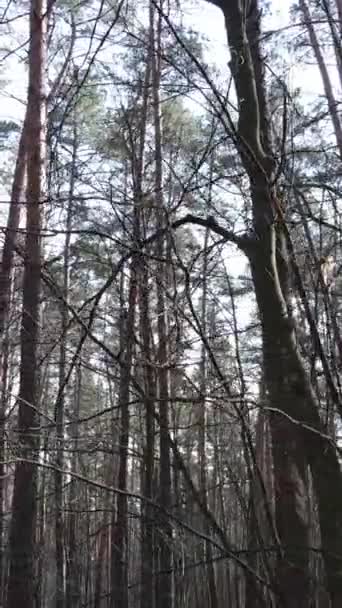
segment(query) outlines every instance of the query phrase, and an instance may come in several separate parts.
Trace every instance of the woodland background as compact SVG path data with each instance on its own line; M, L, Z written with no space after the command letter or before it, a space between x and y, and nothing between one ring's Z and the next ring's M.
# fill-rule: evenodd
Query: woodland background
M342 606L342 474L341 467L342 365L341 304L342 282L342 0L298 0L278 6L277 0L170 1L166 0L58 0L0 1L1 120L0 125L1 258L0 273L0 605L9 608L255 608L337 608ZM216 39L215 24L228 35L224 45Z

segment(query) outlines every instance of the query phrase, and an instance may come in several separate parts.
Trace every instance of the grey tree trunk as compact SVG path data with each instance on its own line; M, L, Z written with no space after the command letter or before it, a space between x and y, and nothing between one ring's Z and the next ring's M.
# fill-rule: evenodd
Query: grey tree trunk
M77 533L78 529L79 516L77 512L78 500L77 479L71 479L69 487L69 498L70 512L68 518L66 535L67 539L66 553L67 557L66 562L66 608L78 608L80 604L80 598L81 592L80 588L81 584L80 559L77 545L78 537ZM78 421L80 414L80 410L82 390L82 368L79 360L75 370L75 384L73 416L73 423L70 428L70 437L72 440L73 450L71 466L71 471L77 471L79 460L78 450L79 442L79 426Z
M26 115L21 133L13 179L8 217L0 269L0 339L2 338L8 314L10 298L10 290L14 256L20 217L21 204L23 204L25 184L26 158L27 122L27 117Z
M340 157L342 158L342 127L338 109L338 102L335 98L331 81L327 67L320 46L312 20L309 8L306 0L299 0L299 5L302 12L312 47L317 63L321 76L330 115L334 130L337 145Z
M158 387L159 409L160 439L160 472L159 479L160 503L162 510L159 515L160 533L159 539L160 557L159 563L160 573L158 577L158 597L157 604L166 608L173 608L173 602L171 531L171 527L165 512L170 510L171 502L171 480L169 434L169 373L167 367L168 354L167 337L167 317L165 301L165 290L167 282L167 274L164 260L166 256L165 237L160 237L156 245L157 267L156 271L157 293L158 365ZM150 26L153 42L152 65L152 90L154 133L155 175L156 230L162 229L165 224L165 216L163 194L163 167L162 134L160 100L161 18L158 14L156 30L154 26L155 20L153 6L151 2L150 7Z
M113 509L113 516L111 534L111 587L110 608L128 608L128 512L127 497L125 493L127 489L128 447L130 422L129 409L129 401L134 349L134 333L136 313L137 285L137 277L136 256L132 256L128 290L128 305L126 309L122 298L120 326L121 330L120 345L121 350L124 354L120 373L119 396L120 418L119 449L119 466L118 479L113 482L123 493L118 495L116 513ZM137 247L139 241L139 219L140 211L137 204L134 208L134 241Z
M1 348L0 359L0 388L1 392L0 411L0 590L0 602L2 601L5 584L5 572L4 519L5 466L5 411L7 403L6 389L8 364L8 350L6 326L10 307L10 299L14 257L20 214L20 206L23 201L26 163L26 127L27 121L25 117L20 138L11 194L10 204L0 269L0 344Z
M152 360L152 336L149 283L149 271L146 259L141 252L139 259L139 308L140 330L142 345L141 353L142 357L143 371L145 418L145 436L144 457L142 465L142 477L143 495L152 501L153 493L155 426L154 420L156 393L156 376ZM155 578L153 573L154 565L154 535L153 530L155 513L150 504L147 502L142 504L142 522L141 559L141 585L140 602L141 608L153 608L155 596ZM150 32L150 43L146 60L146 66L143 95L140 130L139 154L136 165L135 190L135 195L138 205L143 202L143 193L142 189L147 115L147 110L149 99L149 90L151 75L151 54L153 47L152 32ZM142 226L148 220L142 216ZM147 235L143 234L142 239Z
M199 404L198 421L199 471L199 485L202 503L207 507L207 459L206 455L207 445L206 437L207 433L207 415L206 411L207 405L207 352L204 344L202 344L200 366L200 389L201 401ZM212 559L212 547L210 542L204 542L204 561L207 565L207 573L208 585L204 587L206 602L209 608L218 608L219 605L216 585L214 565ZM208 253L208 247L209 231L207 228L205 235L203 257L202 277L203 285L202 291L201 322L203 333L207 336L207 299L208 295L207 291ZM205 531L209 536L210 530L205 519Z
M65 392L67 379L66 370L66 360L69 316L67 305L69 297L69 269L70 249L73 203L78 145L77 121L75 113L73 119L73 133L72 156L66 217L64 250L63 255L63 280L62 287L63 299L60 303L61 309L61 330L59 354L59 384L55 410L56 432L56 460L55 483L55 505L56 509L55 530L56 574L56 608L64 608L66 587L65 582L65 558L64 541L65 533L63 517L63 478L64 456L64 424Z

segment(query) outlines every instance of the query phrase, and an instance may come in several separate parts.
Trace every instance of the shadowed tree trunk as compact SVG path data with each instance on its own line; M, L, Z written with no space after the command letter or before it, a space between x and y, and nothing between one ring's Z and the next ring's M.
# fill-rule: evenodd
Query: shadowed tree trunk
M67 305L69 294L69 265L74 189L75 185L76 165L78 146L77 119L74 111L73 116L73 128L72 157L70 173L69 194L67 203L64 247L63 258L63 299L61 303L61 330L59 354L59 384L55 415L56 427L56 440L57 444L56 455L55 487L56 509L55 532L56 567L56 608L63 608L65 604L65 556L64 543L65 533L63 517L63 481L64 455L64 425L65 391L67 378L66 373L66 363L69 316Z
M223 0L213 2L223 10L232 58L231 67L238 99L239 119L236 133L240 155L250 183L255 238L251 238L246 250L250 263L262 330L265 381L270 407L274 409L269 418L272 434L276 500L276 520L283 551L278 560L276 575L278 597L283 606L303 608L310 605L309 576L308 565L309 529L307 499L307 466L310 465L318 504L323 550L328 587L334 608L342 604L342 575L340 558L342 542L342 478L335 447L320 434L323 430L314 394L297 348L294 323L290 317L287 304L288 290L288 275L287 244L290 238L273 184L275 175L275 162L271 154L262 59L260 54L259 41L260 14L256 0L252 0L243 9L240 0ZM313 427L317 432L307 430L301 423ZM299 424L292 424L289 417L299 420Z
M32 0L30 8L29 79L27 117L27 209L23 288L23 302L21 332L21 353L18 406L18 446L19 458L16 465L15 472L9 545L9 554L10 564L7 599L7 608L16 608L20 606L34 608L35 574L34 561L36 512L37 470L36 465L31 462L37 458L38 438L38 418L36 414L38 379L37 358L38 343L40 283L41 279L41 250L40 235L45 166L45 94L44 90L47 18L46 6L43 0Z
M322 6L324 11L327 16L329 22L329 26L333 42L336 59L336 66L340 82L340 87L342 87L342 4L341 0L336 0L335 2L332 0L322 0ZM336 4L337 16L337 24L334 16L334 9L332 8L332 4Z
M20 217L20 211L24 196L26 161L27 118L26 116L22 128L13 180L9 210L0 270L0 339L2 338L8 314L10 295L11 277L12 273L14 256Z
M272 565L274 561L274 554L264 551L264 547L272 546L274 535L270 529L269 520L265 511L265 500L267 500L270 516L273 517L274 511L273 485L272 480L273 475L270 450L270 439L268 429L267 419L263 411L259 410L257 417L255 433L255 458L258 471L254 470L250 488L249 509L248 547L250 551L249 564L255 572L260 572L265 578L269 578L268 574L272 571ZM245 608L262 608L266 604L272 608L276 606L276 598L271 594L265 595L265 591L249 571L246 575L246 585ZM262 408L265 404L264 384L262 381L261 385L260 404ZM262 482L265 488L260 487Z
M150 310L149 273L146 258L141 254L139 258L139 305L140 331L142 343L142 356L144 391L145 419L145 436L144 457L142 467L142 478L143 494L148 500L153 498L154 450L154 441L155 425L154 420L156 392L156 377L152 361L152 334ZM154 608L154 595L155 579L153 574L154 556L154 543L153 524L154 512L148 501L142 504L141 576L141 585L140 602L141 608ZM147 112L149 97L149 90L151 74L151 54L153 46L152 33L150 31L150 41L146 63L146 67L143 94L140 130L139 153L136 164L134 184L136 202L141 205L143 199L143 175ZM148 221L146 217L142 216L142 226ZM144 239L147 234L142 234Z
M66 608L78 608L80 601L80 589L81 581L80 560L77 546L79 515L77 512L78 506L78 491L77 480L72 478L69 487L69 505L70 511L67 524L66 567ZM69 431L69 436L72 440L73 450L71 462L71 471L77 471L79 460L78 447L79 449L79 436L80 430L78 422L80 415L80 410L82 395L82 369L80 360L76 366L75 375L75 389L74 393L73 422Z
M8 345L6 339L6 326L8 318L14 258L20 215L20 206L23 202L26 162L26 149L25 145L26 135L26 126L27 122L25 118L21 133L12 187L11 196L0 269L0 344L1 348L0 361L0 382L1 392L0 415L0 590L0 603L5 584L5 552L3 544L4 504L5 470L4 462L5 458L5 419L7 399L6 392L8 361Z
M160 530L159 543L160 553L158 583L158 597L157 604L166 608L173 608L173 595L171 569L172 565L172 552L171 548L172 534L170 522L164 512L170 510L171 502L171 480L169 434L169 372L167 367L168 357L167 316L165 297L165 292L167 280L167 273L164 262L166 255L165 238L161 237L157 241L156 247L157 265L156 273L157 293L158 367L158 389L160 433L160 472L159 481L160 503L163 510L159 515ZM153 41L152 64L152 92L154 135L155 175L156 227L160 231L165 225L165 217L163 193L162 140L161 111L160 104L161 38L161 18L159 14L156 20L157 24L155 29L154 24L155 19L153 5L150 3L150 26Z
M206 411L207 405L207 385L208 381L207 366L207 354L204 342L201 349L200 372L200 390L201 400L199 404L198 421L199 470L199 485L202 503L207 507L207 457L206 453L207 449L207 443L206 439L207 431L207 415ZM207 576L208 582L207 589L204 587L208 604L208 608L219 608L215 577L215 572L212 557L212 547L210 542L204 542L204 561L207 565ZM203 284L202 293L201 316L201 324L204 335L207 335L207 300L208 294L207 285L208 263L208 249L209 231L207 228L205 232L203 259L202 278ZM210 529L205 520L205 532L210 536Z
M120 349L124 354L120 373L119 396L120 425L119 442L119 466L118 479L115 484L123 493L117 496L116 518L114 509L111 534L111 587L110 608L128 608L128 529L127 490L127 478L128 456L129 429L130 423L129 410L130 383L134 349L134 331L136 311L137 285L137 273L136 256L132 256L128 290L128 307L124 307L123 294L121 294ZM138 205L134 205L134 238L135 244L139 244L139 221L140 211Z

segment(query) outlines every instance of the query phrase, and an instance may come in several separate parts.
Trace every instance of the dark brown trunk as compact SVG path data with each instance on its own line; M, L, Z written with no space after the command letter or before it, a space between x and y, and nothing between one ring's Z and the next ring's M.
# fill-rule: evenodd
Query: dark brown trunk
M40 235L45 165L45 104L44 89L47 15L44 0L32 0L30 11L29 82L27 118L27 210L23 289L23 304L21 334L21 355L18 406L18 440L20 447L20 456L16 465L15 472L9 547L10 566L7 599L7 608L17 608L21 606L33 608L35 591L35 535L36 513L37 469L33 461L37 459L38 437L38 419L36 415L38 379L37 358L39 331L39 308L41 269L41 250Z

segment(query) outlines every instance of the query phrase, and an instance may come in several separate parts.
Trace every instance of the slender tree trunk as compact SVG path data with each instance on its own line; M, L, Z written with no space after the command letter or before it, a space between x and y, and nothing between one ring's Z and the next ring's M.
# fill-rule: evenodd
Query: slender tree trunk
M41 433L40 440L40 452L42 455L42 462L43 466L38 472L38 506L36 534L37 568L36 603L34 608L44 608L46 599L48 584L48 576L44 575L47 566L46 557L46 548L50 542L49 533L50 529L47 523L50 504L49 498L50 492L49 482L50 478L50 473L45 467L48 463L50 454L48 449L50 432L47 428ZM51 401L51 397L55 388L51 379L50 355L45 362L45 368L43 373L40 373L39 386L40 403L42 404L42 415L43 419L47 420L49 415L49 406ZM41 318L41 323L42 327L46 327L46 317L49 312L49 305L43 307Z
M2 366L0 366L1 378L0 411L0 607L4 600L6 570L6 566L5 549L6 545L5 532L5 500L6 482L5 478L6 474L5 460L6 454L6 434L5 436L6 422L7 388L8 380L9 347L8 336L5 336L2 342Z
M120 375L119 398L120 423L119 446L119 469L117 487L124 493L117 495L117 513L113 512L113 516L111 536L111 608L128 608L128 523L127 500L127 477L129 430L130 423L129 410L130 383L134 349L134 334L137 288L137 263L136 256L132 256L128 292L128 309L126 310L122 301L121 306L121 313L120 326L121 330L120 347L124 355ZM140 214L138 205L134 206L134 240L135 246L139 245L140 224Z
M24 196L26 161L27 118L26 116L22 128L13 180L5 238L0 269L0 339L2 338L7 319L10 301L11 279L18 230L20 217L20 211Z
M76 115L73 115L73 143L71 169L67 207L66 227L63 259L63 301L61 301L61 330L59 354L59 384L55 415L56 427L56 440L57 444L56 457L55 486L56 515L55 524L56 577L56 608L64 608L65 602L65 562L63 510L63 475L62 471L64 467L64 420L66 369L66 358L69 316L67 305L69 294L69 267L72 215L78 142Z
M336 66L340 82L340 87L342 87L342 5L341 0L322 0L322 8L327 17L328 21L335 53L336 61ZM337 10L337 18L340 23L336 24L336 20L332 4L334 3Z
M37 458L38 436L38 420L36 414L38 378L37 358L39 331L39 309L41 262L41 250L40 235L45 165L45 94L44 90L47 16L44 0L32 0L30 10L29 80L27 122L27 212L23 291L23 304L21 334L21 355L18 406L18 437L20 457L16 465L15 472L9 547L10 566L7 601L7 608L17 608L21 606L33 608L35 588L35 536L36 514L37 467L31 462Z
M342 0L335 0L335 2L337 10L338 19L339 21L338 28L340 36L340 45L339 50L340 48L339 55L339 64L338 62L340 80L341 86L342 88L342 60L341 56L342 50L342 42L341 44L342 36Z
M335 0L336 8L337 8L338 16L341 28L342 30L342 0Z
M107 589L108 587L107 565L109 561L110 537L110 510L112 501L112 497L110 493L107 493L104 502L105 510L101 519L100 541L98 553L96 559L94 578L94 608L101 608L104 604L105 600L102 599L103 589ZM105 481L109 487L113 478L113 459L111 458L105 461L104 466L106 468ZM115 420L111 420L108 431L112 433L113 438L115 435ZM115 405L113 400L111 397L111 406ZM116 468L116 464L114 461L114 469ZM108 379L108 383L110 384L110 379Z
M200 368L200 387L201 401L199 405L198 426L199 466L199 485L202 503L207 509L207 459L206 455L207 445L206 439L207 429L207 416L206 412L207 404L207 356L205 344L202 342ZM205 542L204 562L207 564L208 598L208 608L219 608L216 586L215 573L212 558L212 548L210 542ZM204 335L207 335L207 284L208 262L208 248L209 230L206 228L203 254L202 283L203 281L202 296L201 325ZM210 530L205 520L205 532L210 535Z
M158 239L156 247L157 265L156 275L157 285L157 317L158 339L158 371L160 438L160 503L163 510L160 515L160 536L159 540L160 554L160 573L158 579L158 604L164 608L172 608L173 604L172 570L172 532L170 523L164 511L170 511L171 501L171 481L169 437L169 372L167 368L168 360L167 337L167 316L165 300L165 292L167 281L167 273L165 269L165 237ZM153 5L150 3L150 28L153 42L152 65L152 93L155 146L155 186L156 218L157 230L165 226L165 215L163 195L162 144L162 135L160 101L161 19L159 15L157 21L157 32L154 27L154 14Z
M4 570L5 560L4 532L3 528L4 520L4 511L5 465L5 419L7 402L6 391L6 385L8 362L8 345L6 335L6 327L9 310L14 257L20 214L20 206L23 200L26 162L25 144L26 134L26 119L25 119L20 138L11 194L10 204L0 269L0 344L1 348L0 359L0 383L1 391L0 414L0 590L0 603L2 599L2 593L5 583L5 574Z
M80 596L81 592L80 588L81 582L80 563L77 544L78 536L78 525L79 515L75 512L78 504L77 483L76 479L71 479L69 493L69 506L70 510L67 528L67 545L66 549L67 553L66 568L66 608L78 608L80 604ZM76 375L73 417L74 421L70 428L73 449L73 453L71 467L71 471L77 471L78 464L79 426L78 419L79 421L82 386L82 370L80 361L76 368Z
M321 76L330 115L334 130L337 145L340 156L342 160L342 127L338 110L338 103L335 98L329 74L319 43L311 17L309 8L306 0L299 0L299 5L303 15L304 21L306 25L310 40L317 63Z
M106 550L106 545L108 536L108 525L107 518L104 516L103 521L102 528L100 532L100 538L98 554L96 558L94 581L94 608L100 608L101 604L102 581L103 575L104 561Z
M142 476L143 494L146 498L151 500L153 496L154 457L154 443L155 425L154 420L156 392L155 388L156 378L152 360L152 332L150 312L149 273L145 257L141 254L139 260L139 296L140 330L142 342L142 355L144 390L145 419L145 440ZM147 502L142 504L142 529L141 552L141 583L140 604L141 608L154 608L154 577L153 573L154 557L154 546L153 521L155 514L150 504ZM152 48L150 43L146 60L146 69L143 96L139 156L136 169L135 187L136 193L135 197L138 204L143 202L143 193L142 189L146 127L148 98L151 70L151 54Z

